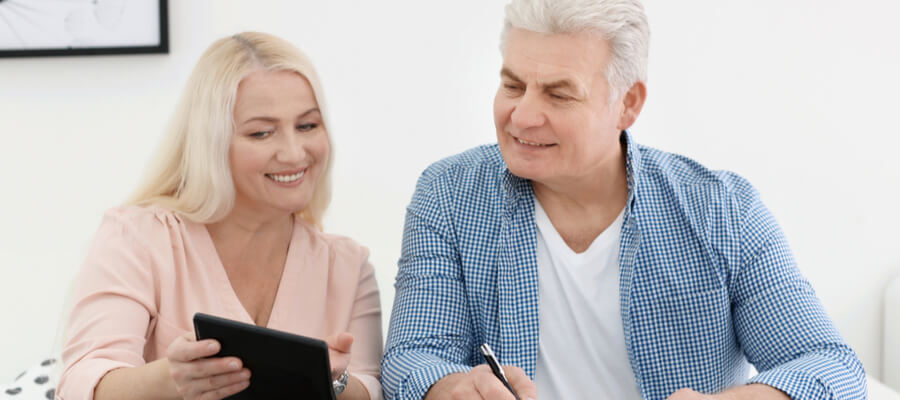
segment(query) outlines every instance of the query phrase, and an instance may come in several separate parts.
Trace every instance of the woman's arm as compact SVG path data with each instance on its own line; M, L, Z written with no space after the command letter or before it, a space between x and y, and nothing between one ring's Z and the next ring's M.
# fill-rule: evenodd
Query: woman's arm
M368 400L374 397L371 397L368 391L361 381L354 376L351 375L348 380L348 384L344 392L340 395L338 397L339 400Z
M138 234L131 221L115 211L110 211L105 216L95 237L82 267L73 285L72 305L65 330L65 341L62 355L64 371L57 390L61 399L92 399L99 383L111 371L141 367L146 364L143 356L147 333L156 310L154 276L151 258L146 239ZM148 366L148 376L158 376L158 371Z
M359 282L348 332L354 336L353 353L348 370L350 374L347 390L338 399L345 400L379 400L383 398L381 385L379 381L381 360L383 353L380 298L373 266L366 260L360 269Z
M94 400L120 399L173 400L182 399L175 389L174 382L169 374L168 359L160 359L139 367L123 368L114 369L106 374L95 387Z
M197 342L190 332L172 342L167 351L168 356L139 367L116 369L105 375L97 386L94 396L94 400L119 399L124 398L148 400L181 399L198 399L215 400L224 398L246 389L249 385L250 372L243 367L240 359L233 357L210 357L220 350L219 342L209 339Z
M166 265L165 249L170 248L166 227L158 224L154 217L138 221L113 209L105 216L74 285L73 301L67 326L63 353L64 371L58 387L58 396L63 399L192 399L212 390L204 399L220 399L241 390L249 375L238 359L232 357L203 359L218 352L219 344L213 340L195 342L191 333L172 341L164 358L147 363L144 358L144 352L153 319L157 317L158 280L157 271Z

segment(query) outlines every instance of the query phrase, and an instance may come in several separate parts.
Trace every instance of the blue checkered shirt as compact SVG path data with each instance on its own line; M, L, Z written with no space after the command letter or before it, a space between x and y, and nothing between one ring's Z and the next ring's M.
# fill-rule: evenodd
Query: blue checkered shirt
M635 144L628 133L623 133L629 186L620 246L620 299L627 350L640 393L647 399L664 399L683 387L711 394L744 383L764 383L782 390L794 399L865 399L865 374L860 361L839 334L807 280L799 272L782 231L749 182L732 173L708 170L691 159ZM496 145L479 147L433 164L421 175L407 213L393 309L382 368L382 382L387 399L422 399L431 385L447 374L466 371L484 361L477 347L489 342L502 364L522 367L533 380L538 353L538 274L533 196L530 182L510 174ZM749 364L754 365L760 373L748 381Z

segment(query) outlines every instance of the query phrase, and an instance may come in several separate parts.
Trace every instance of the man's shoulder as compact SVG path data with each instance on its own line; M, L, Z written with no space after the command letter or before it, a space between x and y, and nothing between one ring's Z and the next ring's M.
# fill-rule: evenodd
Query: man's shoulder
M501 155L497 144L488 144L472 148L457 154L447 157L436 162L427 167L419 179L418 187L431 186L440 183L448 183L456 185L469 185L482 184L488 181L494 181L500 179L506 171L507 167Z
M640 153L641 161L641 170L638 178L640 182L648 185L652 188L669 187L674 189L694 192L701 191L714 195L734 196L755 195L755 189L745 178L731 171L712 169L689 157L638 144L637 149Z

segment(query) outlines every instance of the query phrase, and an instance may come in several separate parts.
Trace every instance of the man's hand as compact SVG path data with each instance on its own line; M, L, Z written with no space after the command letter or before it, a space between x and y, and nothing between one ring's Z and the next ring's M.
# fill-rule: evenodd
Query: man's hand
M681 389L671 395L667 400L714 400L718 398L714 395L708 395L697 392L691 389Z
M515 400L514 396L504 385L501 380L494 375L488 365L483 364L474 368L467 373L459 373L448 375L434 384L426 395L425 400L449 400L466 399ZM521 368L513 366L502 366L510 384L522 400L537 399L537 388Z
M679 390L671 395L667 400L728 400L759 399L782 400L792 400L785 393L773 387L763 384L748 384L750 385L741 386L726 390L715 395L703 394L687 388Z

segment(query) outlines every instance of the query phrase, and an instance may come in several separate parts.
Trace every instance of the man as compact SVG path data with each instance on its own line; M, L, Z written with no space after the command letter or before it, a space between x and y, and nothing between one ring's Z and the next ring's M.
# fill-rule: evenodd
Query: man
M708 170L692 160L638 145L626 130L635 122L644 103L649 28L639 0L514 0L506 7L501 84L493 104L498 145L480 147L438 162L424 171L409 206L382 375L387 399L514 399L510 392L484 363L478 346L487 342L499 357L511 385L521 398L562 399L787 399L866 398L865 374L856 356L840 336L807 281L800 275L782 232L752 186L732 173ZM750 363L760 372L747 380Z

